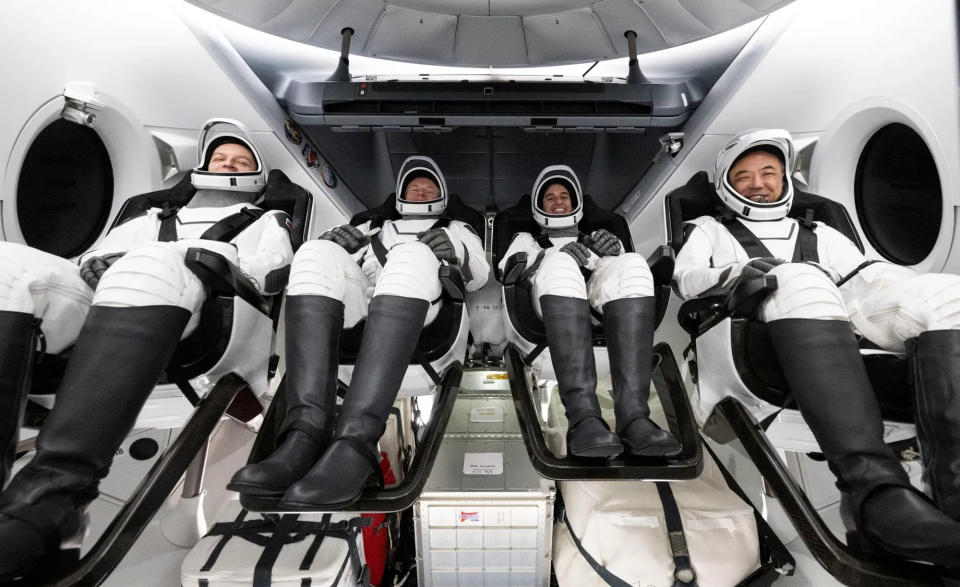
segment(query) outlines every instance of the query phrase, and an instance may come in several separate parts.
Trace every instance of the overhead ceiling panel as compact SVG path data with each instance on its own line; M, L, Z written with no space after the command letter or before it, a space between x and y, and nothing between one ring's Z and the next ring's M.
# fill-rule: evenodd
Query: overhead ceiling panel
M391 6L386 9L368 44L367 52L370 56L397 59L411 58L415 61L424 62L433 62L447 60L453 58L457 21L457 16L420 12L398 7Z
M627 45L622 33L628 29L637 32L639 53L658 51L704 38L740 26L787 4L792 0L354 0L278 0L270 3L257 0L184 0L214 13L271 34L336 51L341 47L341 30L347 26L355 30L351 45L351 54L383 57L431 65L499 67L579 63L627 56Z

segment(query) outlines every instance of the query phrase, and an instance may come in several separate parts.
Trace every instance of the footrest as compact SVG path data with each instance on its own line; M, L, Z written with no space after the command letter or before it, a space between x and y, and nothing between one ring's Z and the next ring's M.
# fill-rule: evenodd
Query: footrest
M407 509L418 499L431 470L452 410L463 371L461 363L456 363L443 374L441 385L417 451L400 484L391 488L367 488L356 503L338 511L359 512L394 512ZM279 402L275 399L270 408L254 445L249 462L258 462L266 458L275 448L276 431L283 414L277 415ZM254 512L286 513L313 511L309 508L280 508L280 496L265 496L241 495L240 501L243 507Z
M534 467L541 476L555 480L637 480L650 479L665 480L690 479L698 476L703 467L701 446L691 406L676 363L668 345L661 343L654 347L654 359L657 363L653 371L652 378L658 390L670 430L681 443L681 452L675 457L644 457L625 454L613 459L594 459L569 456L556 456L547 447L540 419L524 372L526 367L519 350L511 344L506 351L505 360L510 379L511 390L519 419L526 449Z

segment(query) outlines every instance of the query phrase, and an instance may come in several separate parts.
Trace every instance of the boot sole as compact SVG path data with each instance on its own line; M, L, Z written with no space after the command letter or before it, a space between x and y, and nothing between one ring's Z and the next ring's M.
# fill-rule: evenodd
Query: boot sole
M635 449L631 447L625 442L624 444L626 451L635 456L671 458L677 456L682 452L682 448L679 447L668 452L664 452L656 448L658 447L642 447Z
M241 494L260 496L275 496L282 495L286 490L286 488L273 488L257 485L252 485L241 483L229 483L226 487L228 490L237 492Z
M576 452L570 450L569 455L572 456L586 458L611 458L615 457L623 452L623 447L620 445L608 444L610 445L600 445L581 450Z

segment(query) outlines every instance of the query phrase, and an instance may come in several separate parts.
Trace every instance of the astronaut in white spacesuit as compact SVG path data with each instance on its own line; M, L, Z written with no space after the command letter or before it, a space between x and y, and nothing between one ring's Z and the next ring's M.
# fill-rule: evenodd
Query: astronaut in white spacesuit
M673 435L659 428L650 419L649 400L653 336L656 324L653 277L645 259L637 253L626 253L620 240L608 230L599 229L588 235L581 235L577 227L583 215L583 195L578 177L568 165L554 165L546 168L539 174L531 194L532 215L543 231L538 237L522 231L514 237L500 264L502 271L510 257L519 252L525 252L530 263L527 273L532 285L534 310L543 320L560 396L568 419L567 450L569 454L586 457L612 457L626 450L635 455L666 456L678 453L681 448ZM617 434L611 432L602 418L596 394L597 378L592 342L591 307L602 315L608 347Z
M793 142L787 130L751 130L732 139L718 155L714 179L716 191L730 212L722 216L697 218L678 256L674 276L676 288L684 299L734 287L737 281L768 273L777 277L778 288L758 307L757 317L768 324L773 346L797 405L817 439L844 496L843 511L851 517L864 543L890 553L954 567L960 564L960 481L960 275L924 274L891 263L869 261L851 241L829 226L802 222L786 217L795 194L788 174L794 159ZM859 353L855 331L883 349L902 351L906 347L913 356L917 373L917 425L927 484L938 507L911 486L908 477L883 440L883 425L878 404Z
M396 208L402 219L370 221L356 227L349 225L336 227L302 246L294 258L286 300L286 411L275 452L259 463L248 465L236 473L227 488L250 494L283 494L282 504L336 511L357 501L367 484L381 477L377 445L422 328L436 319L441 298L440 267L442 262L460 268L468 292L481 288L487 280L489 269L480 238L468 224L444 217L448 198L446 181L433 159L415 155L402 163L396 185ZM334 422L340 330L353 326L365 317L366 323L353 377L338 417Z
M81 258L79 267L70 261L17 244L0 242L0 415L5 468L9 466L28 389L33 355L39 340L46 340L46 351L54 354L74 345L67 368L56 395L56 403L38 435L36 457L14 477L0 496L0 580L23 571L76 532L85 506L96 497L99 481L107 474L115 451L132 427L146 399L166 367L178 342L195 330L205 295L203 283L183 263L188 247L202 247L223 254L240 268L262 294L277 293L293 257L286 213L264 212L254 205L267 182L268 169L241 125L226 119L213 119L204 126L199 143L199 164L190 177L196 191L187 204L177 210L152 208L113 228L96 247Z

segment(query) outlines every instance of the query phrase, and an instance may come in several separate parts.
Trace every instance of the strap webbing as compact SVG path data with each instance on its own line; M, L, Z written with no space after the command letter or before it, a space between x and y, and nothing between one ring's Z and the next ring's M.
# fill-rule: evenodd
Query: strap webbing
M262 216L265 212L258 208L243 208L241 211L221 219L206 230L200 237L201 239L225 242L229 242L233 239Z
M178 238L176 223L176 215L179 209L178 207L173 207L165 203L162 207L161 211L159 215L160 225L157 240L161 242L175 242Z
M610 571L596 560L583 546L576 534L573 530L568 517L564 515L564 522L571 538L577 548L585 560L604 581L609 587L632 587L631 584L625 581Z
M750 258L767 257L775 257L757 236L735 217L721 215L718 219L744 249ZM793 263L808 261L818 262L819 258L817 246L817 237L813 229L816 224L806 218L797 222L798 232L792 259ZM808 216L812 212L808 210Z
M791 575L796 565L792 555L760 513L756 509L751 501L717 456L707 441L700 443L707 451L712 458L722 475L728 487L745 503L750 506L753 511L757 527L759 540L761 548L761 566L766 567L769 561L776 569L788 571L784 574Z
M674 587L697 587L696 573L692 566L689 552L678 506L672 491L668 482L655 482L663 508L670 546L675 565L674 576Z

